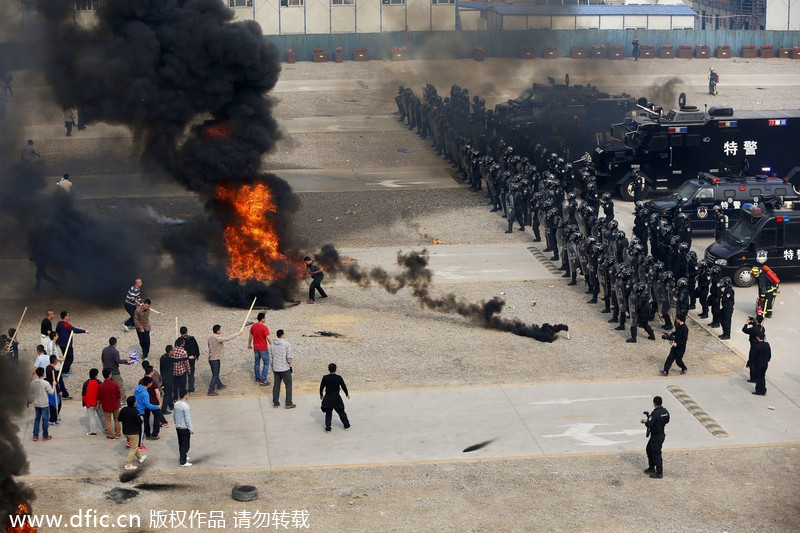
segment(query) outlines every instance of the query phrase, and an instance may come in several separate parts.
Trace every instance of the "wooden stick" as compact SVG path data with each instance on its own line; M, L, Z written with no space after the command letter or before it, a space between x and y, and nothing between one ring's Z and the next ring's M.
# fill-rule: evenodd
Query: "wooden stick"
M59 382L60 382L63 370L63 364L62 364L57 376L54 382L54 392L57 397L58 386ZM71 330L67 345L62 355L66 358L66 354L68 353L74 334L74 330ZM58 398L56 398L56 403L58 403Z
M150 306L150 311L151 311L159 315L163 315L163 313L154 309L151 307Z
M179 317L175 316L175 330L176 338L179 337L178 318Z
M19 321L14 334L10 340L9 341L9 346L13 345L13 343L17 335L18 335L19 329L27 311L28 306L26 306Z
M256 302L257 297L254 297L254 299L247 314L240 330L241 331L243 331Z

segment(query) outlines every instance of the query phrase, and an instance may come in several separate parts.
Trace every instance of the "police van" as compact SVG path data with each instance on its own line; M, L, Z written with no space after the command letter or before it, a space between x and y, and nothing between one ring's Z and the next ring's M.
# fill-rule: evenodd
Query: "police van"
M777 197L784 201L800 200L790 181L800 170L799 166L786 178L771 177L764 175L748 177L717 177L708 173L700 173L696 179L689 180L680 185L672 195L660 197L646 203L646 207L653 213L657 213L666 218L672 218L679 200L682 204L682 209L689 217L693 231L714 231L715 225L714 206L720 206L728 217L731 228L736 223L743 205L758 205L763 197Z
M612 125L611 136L616 141L603 146L598 146L592 154L597 174L598 188L604 190L617 190L624 200L633 200L633 186L636 170L646 178L648 191L663 194L676 188L688 178L703 172L718 174L768 174L787 175L798 162L796 141L800 136L800 110L750 111L735 111L729 107L712 107L706 111L687 105L685 95L681 94L678 108L663 114L661 109L643 99L639 106L647 115L626 118L624 122Z
M731 276L736 285L746 287L752 285L755 280L749 270L754 266L768 265L782 279L800 273L800 201L791 202L790 208L774 208L770 200L755 206L748 206L742 209L738 221L723 238L707 247L705 258L711 265L719 265L725 274Z

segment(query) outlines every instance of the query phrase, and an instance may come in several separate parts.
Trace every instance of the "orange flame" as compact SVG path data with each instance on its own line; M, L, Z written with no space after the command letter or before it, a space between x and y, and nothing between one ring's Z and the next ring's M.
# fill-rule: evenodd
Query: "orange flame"
M229 138L232 136L233 132L229 125L224 122L220 122L206 126L203 131L203 136L207 138Z
M217 187L216 200L230 205L234 213L232 223L224 229L224 237L228 255L227 276L232 279L265 281L278 278L276 263L287 259L280 251L280 242L272 221L267 217L267 213L275 213L277 209L273 202L271 192L267 185L260 183L238 187L222 184Z
M444 244L444 241L440 239L436 238L434 238L429 241L433 244Z
M10 525L5 529L5 533L36 533L37 529L29 524L14 527ZM29 515L30 509L27 505L20 503L22 504L18 504L15 514L17 516Z

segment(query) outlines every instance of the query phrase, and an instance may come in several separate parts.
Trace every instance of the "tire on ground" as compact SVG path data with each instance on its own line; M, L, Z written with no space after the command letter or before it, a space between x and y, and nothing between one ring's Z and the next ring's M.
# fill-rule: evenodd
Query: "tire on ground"
M232 499L242 502L255 501L258 497L258 490L256 487L249 485L240 485L233 488L231 494Z

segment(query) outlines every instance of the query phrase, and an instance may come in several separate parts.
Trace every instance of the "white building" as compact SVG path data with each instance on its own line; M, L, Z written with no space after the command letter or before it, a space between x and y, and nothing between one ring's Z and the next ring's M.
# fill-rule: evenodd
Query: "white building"
M265 35L361 33L374 33L406 30L411 31L455 30L455 0L222 0L235 10L235 20L254 20L260 24Z
M512 4L491 6L487 10L488 14L487 29L492 30L502 29L507 30L546 29L568 30L583 29L617 30L630 28L658 30L694 29L697 15L692 9L681 3L671 5L657 4L627 5L548 5Z

